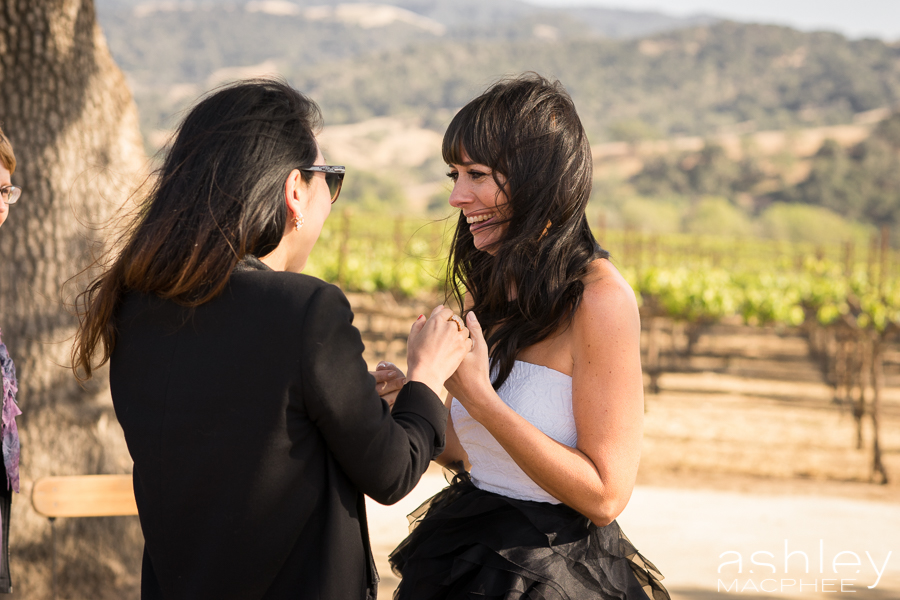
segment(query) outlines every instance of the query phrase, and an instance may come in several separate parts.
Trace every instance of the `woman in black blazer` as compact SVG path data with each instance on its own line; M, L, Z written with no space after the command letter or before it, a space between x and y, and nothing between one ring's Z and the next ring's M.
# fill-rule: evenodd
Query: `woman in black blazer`
M326 166L313 134L321 124L317 105L282 82L265 80L230 85L203 99L185 118L149 195L109 267L82 295L82 319L73 359L78 375L86 377L108 358L113 402L134 462L134 488L145 540L141 598L268 598L373 599L378 579L368 542L363 493L382 503L393 503L408 493L443 446L446 412L437 393L471 347L467 331L449 309L441 307L415 321L410 334L408 379L391 408L379 397L362 356L363 345L348 302L338 288L300 273L340 190L344 168Z

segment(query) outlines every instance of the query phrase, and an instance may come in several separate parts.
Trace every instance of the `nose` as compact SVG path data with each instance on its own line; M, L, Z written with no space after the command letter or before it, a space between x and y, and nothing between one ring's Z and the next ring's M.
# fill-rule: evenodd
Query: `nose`
M451 206L455 208L461 208L471 203L472 199L470 194L466 193L463 185L459 181L455 182L448 201Z

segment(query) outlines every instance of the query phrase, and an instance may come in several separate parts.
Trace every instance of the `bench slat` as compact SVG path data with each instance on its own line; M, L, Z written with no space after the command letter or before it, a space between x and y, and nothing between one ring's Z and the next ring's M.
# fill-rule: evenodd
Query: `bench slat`
M39 514L48 517L85 517L138 515L133 489L132 475L84 475L79 476L44 477L35 481L32 493L32 505Z

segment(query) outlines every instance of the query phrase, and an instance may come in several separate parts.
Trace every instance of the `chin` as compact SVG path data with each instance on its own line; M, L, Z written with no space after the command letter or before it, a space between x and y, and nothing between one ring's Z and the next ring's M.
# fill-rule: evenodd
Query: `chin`
M507 229L507 223L503 223L496 225L492 225L476 231L472 233L473 237L473 243L476 249L494 255L496 251L497 244L502 240L503 236Z
M473 240L473 243L476 249L480 251L486 252L492 255L495 254L495 249L500 240L494 236L485 236L483 239L476 236Z

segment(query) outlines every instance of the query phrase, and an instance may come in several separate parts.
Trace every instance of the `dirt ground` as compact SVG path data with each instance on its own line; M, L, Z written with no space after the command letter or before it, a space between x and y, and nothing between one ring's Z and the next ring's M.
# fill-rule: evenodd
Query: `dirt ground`
M718 490L840 496L856 499L900 502L900 390L893 388L886 390L882 411L881 442L884 463L892 477L889 485L869 484L871 465L871 423L863 420L864 448L856 449L856 423L849 411L831 403L831 388L819 383L771 381L708 373L694 374L665 374L661 378L662 393L646 396L645 433L638 485L704 487Z
M864 420L864 449L856 449L856 424L848 408L832 403L832 390L821 381L801 339L772 333L715 330L698 342L695 372L663 373L659 379L660 393L645 395L645 428L640 471L632 500L619 520L636 546L666 574L673 600L710 600L714 598L830 598L834 594L854 593L853 599L900 600L900 386L886 388L883 400L880 438L884 462L892 481L887 485L871 484L871 425ZM370 503L370 528L382 583L379 596L388 599L399 581L387 567L386 556L406 534L406 515L445 484L441 472L433 467L411 495L391 508ZM373 367L386 351L403 368L403 328L395 323L392 336L369 333L367 358ZM777 564L777 571L766 579L751 573L751 554L759 562ZM739 556L742 561L740 573L726 562ZM364 316L365 323L384 322L385 316ZM857 574L841 562L853 563L858 556ZM413 318L421 311L406 309Z

